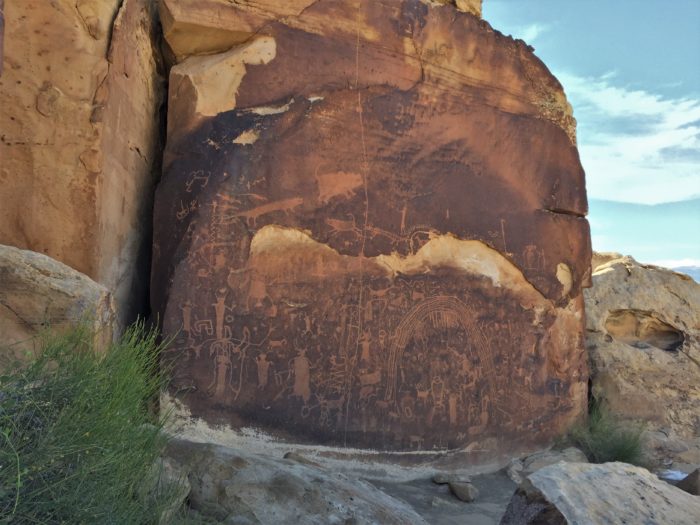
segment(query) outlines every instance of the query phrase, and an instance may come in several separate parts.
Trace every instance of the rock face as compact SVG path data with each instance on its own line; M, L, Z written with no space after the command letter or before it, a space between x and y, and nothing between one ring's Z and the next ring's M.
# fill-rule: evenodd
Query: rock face
M664 523L680 525L695 525L700 514L700 498L692 496L662 481L645 469L622 463L591 464L571 463L558 463L535 472L517 490L501 522L502 525L553 524L574 524L589 525L605 523Z
M596 268L593 274L593 287L586 291L587 344L591 361L592 394L606 402L612 412L625 419L640 419L649 423L651 430L661 431L667 437L688 442L695 452L675 446L674 455L681 460L685 452L692 454L684 460L689 463L700 463L700 285L687 276L658 267L641 265L629 256L612 260ZM650 445L660 440L655 438Z
M164 34L176 61L170 76L168 131L163 180L156 195L152 307L162 320L164 333L177 336L171 352L177 366L174 385L193 414L209 422L254 427L294 441L398 451L451 449L469 445L475 457L488 459L504 449L546 442L585 410L587 373L583 345L583 287L588 283L590 254L584 176L574 142L574 120L559 83L525 45L501 35L475 16L447 6L413 0L343 2L302 0L258 3L255 8L223 1L167 0L161 3Z
M0 159L0 242L49 255L105 285L115 294L122 322L130 319L146 302L150 234L153 187L158 169L160 113L163 86L158 64L155 3L148 0L62 0L54 1L22 0L5 4L4 64L0 81Z
M0 244L0 332L3 340L0 344L0 370L18 360L25 361L25 352L35 350L36 334L47 326L60 331L83 319L93 321L96 334L96 348L103 348L111 342L117 326L115 306L112 296L107 290L84 275L44 255Z
M685 491L692 495L700 496L700 468L697 468L678 483L677 486L680 489Z
M406 504L385 494L366 482L351 479L341 474L333 473L320 468L286 459L278 459L250 454L226 447L174 439L169 444L166 453L169 463L178 473L174 478L185 478L190 486L188 498L190 509L200 522L263 524L296 523L301 525L362 523L403 524L409 523L419 525L427 523Z

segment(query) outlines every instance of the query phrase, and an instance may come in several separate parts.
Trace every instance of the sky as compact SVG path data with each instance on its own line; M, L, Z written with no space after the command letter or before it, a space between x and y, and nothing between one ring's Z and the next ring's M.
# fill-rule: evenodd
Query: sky
M563 85L577 121L577 140L582 163L586 173L593 247L596 251L615 251L634 256L638 261L669 266L700 266L700 0L483 0L483 16L495 29L526 41Z

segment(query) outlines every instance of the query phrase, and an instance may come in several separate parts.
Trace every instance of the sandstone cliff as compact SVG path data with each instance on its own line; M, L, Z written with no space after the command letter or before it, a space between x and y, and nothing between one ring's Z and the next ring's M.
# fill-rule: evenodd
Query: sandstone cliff
M264 1L251 5L212 0L164 0L160 13L171 60L167 138L163 179L156 196L152 305L167 335L177 336L171 353L176 363L176 383L192 413L211 422L260 428L275 435L306 442L420 452L467 447L476 460L492 458L501 450L547 441L585 410L587 373L583 345L583 287L588 283L590 254L584 176L575 145L575 123L560 84L524 44L501 35L472 13L478 2L457 2L464 10L417 0L339 2L328 0Z
M160 108L163 90L156 30L155 3L148 0L60 0L49 2L25 0L5 4L4 65L0 79L0 159L0 243L41 252L69 265L108 287L115 294L122 322L130 320L146 303L152 197L159 166Z

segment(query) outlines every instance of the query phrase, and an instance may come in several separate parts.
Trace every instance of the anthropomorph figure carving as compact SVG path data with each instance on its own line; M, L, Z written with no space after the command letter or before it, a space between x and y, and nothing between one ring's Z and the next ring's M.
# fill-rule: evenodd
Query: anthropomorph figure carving
M293 376L294 374L293 396L301 397L305 404L307 404L311 396L310 387L310 363L306 355L306 348L298 349L298 354L291 362Z
M269 360L268 362L266 353L261 353L256 359L257 368L258 384L258 388L263 389L267 386L268 382L269 374L270 367L272 363Z

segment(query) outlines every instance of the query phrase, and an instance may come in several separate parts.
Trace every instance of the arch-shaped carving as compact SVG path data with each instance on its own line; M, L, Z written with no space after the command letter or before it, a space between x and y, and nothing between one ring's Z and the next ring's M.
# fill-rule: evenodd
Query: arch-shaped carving
M452 316L470 336L472 344L465 350L470 353L476 353L484 369L483 374L487 381L490 398L495 400L493 384L495 369L488 341L474 321L475 315L472 309L457 298L452 296L437 296L428 298L415 305L401 321L395 330L394 337L388 357L388 378L385 399L391 402L395 402L397 389L397 371L405 349L419 323L432 315L445 313Z

